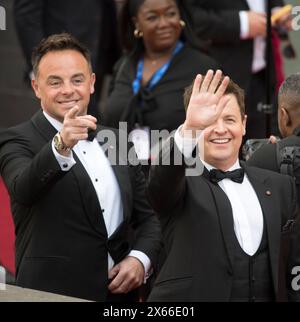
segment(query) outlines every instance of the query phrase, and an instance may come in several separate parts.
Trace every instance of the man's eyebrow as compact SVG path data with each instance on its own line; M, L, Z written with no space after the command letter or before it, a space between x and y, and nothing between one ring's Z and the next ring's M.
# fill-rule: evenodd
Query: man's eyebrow
M225 114L224 117L228 118L233 117L231 118L235 118L238 117L234 114Z
M78 73L73 75L72 74L72 78L81 77L85 78L85 75L82 73Z
M48 76L47 80L61 80L61 77L55 75L52 75Z

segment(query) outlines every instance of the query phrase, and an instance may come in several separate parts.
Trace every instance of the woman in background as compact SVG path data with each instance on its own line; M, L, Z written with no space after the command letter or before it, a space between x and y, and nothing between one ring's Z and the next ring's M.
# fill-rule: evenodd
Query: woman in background
M185 118L185 112L183 104L183 91L192 81L198 73L205 74L208 69L215 69L220 68L215 61L203 53L197 48L189 25L189 21L182 5L183 1L169 0L130 0L125 3L121 14L122 44L126 52L116 65L110 93L103 117L104 125L119 128L119 122L127 122L128 131L136 130L136 134L132 136L134 144L140 159L149 159L149 130L166 130L170 132L182 124ZM137 141L141 142L139 147Z

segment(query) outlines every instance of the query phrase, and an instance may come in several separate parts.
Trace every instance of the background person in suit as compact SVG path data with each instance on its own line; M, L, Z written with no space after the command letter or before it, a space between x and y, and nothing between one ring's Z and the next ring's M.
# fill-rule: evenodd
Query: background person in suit
M162 160L171 160L171 165L155 165L150 172L149 194L152 206L159 214L168 255L149 297L150 301L270 301L279 299L300 300L300 293L292 289L292 269L300 263L300 240L299 221L295 187L292 179L273 172L240 164L238 157L246 122L242 90L226 77L221 81L222 72L218 71L213 78L213 72L209 71L201 83L202 77L198 75L186 98L189 103L185 122L170 139L169 144L162 151ZM190 157L199 140L203 144L199 147L202 161L205 167L203 174L199 176L186 176L187 163L183 160L182 164L175 164L173 155L184 153L185 158ZM281 248L289 240L289 250L287 258L283 259L280 254Z
M54 34L65 32L70 33L88 48L91 54L92 67L96 75L95 93L91 98L88 112L98 118L98 104L100 97L104 76L112 71L112 67L120 55L120 51L117 28L117 21L115 1L109 0L80 0L76 2L69 0L14 0L14 12L16 27L21 46L23 50L27 65L26 78L29 78L29 74L32 70L31 59L31 55L34 47L38 45L42 39Z
M210 54L221 64L223 71L226 74L244 89L246 94L245 99L245 103L248 117L246 138L264 138L266 135L266 119L264 113L257 111L257 106L259 102L266 103L266 62L266 12L267 0L241 0L233 1L211 0L186 0L185 3L190 12L197 35L203 40L206 40L208 45ZM276 79L273 52L271 60L271 103L275 104L275 93ZM271 0L271 5L273 12L283 6L284 2L281 0ZM287 15L277 21L278 25L289 27L289 25L286 21ZM274 127L273 132L278 131L276 117L276 113L273 113L273 122Z
M139 166L111 164L105 154L103 145L105 137L100 140L104 128L96 126L96 118L86 114L90 96L94 89L95 76L92 72L89 53L78 41L68 34L51 35L37 47L33 57L33 68L35 76L32 85L36 95L41 101L42 111L37 112L30 121L0 132L0 171L10 195L16 232L16 282L19 286L98 301L133 300L135 295L132 291L141 285L155 263L160 245L160 230L158 222L145 198L145 180ZM119 139L116 134L117 140L109 146L119 155ZM123 161L127 161L126 147L122 146L120 157ZM93 135L88 136L88 129L93 130Z
M300 147L300 72L289 76L282 84L279 89L278 98L278 125L283 139L280 144L283 146ZM273 144L267 144L257 150L247 162L248 165L271 170L276 172L280 172L280 170L277 158L277 143ZM298 187L298 202L300 202L300 192Z

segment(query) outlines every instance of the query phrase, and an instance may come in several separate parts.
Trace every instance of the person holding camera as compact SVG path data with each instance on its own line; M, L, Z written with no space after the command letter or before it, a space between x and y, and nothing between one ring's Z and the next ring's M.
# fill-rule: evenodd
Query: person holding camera
M249 165L271 170L277 172L282 172L290 175L295 178L298 195L298 203L300 200L300 188L299 184L300 174L299 170L300 168L300 73L295 73L286 78L286 80L280 85L278 96L278 126L283 139L277 142L273 141L274 144L265 144L254 152L247 162Z

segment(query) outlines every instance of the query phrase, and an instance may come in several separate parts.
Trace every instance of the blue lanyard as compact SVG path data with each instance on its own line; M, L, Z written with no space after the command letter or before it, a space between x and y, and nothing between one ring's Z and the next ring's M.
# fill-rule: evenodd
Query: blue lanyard
M182 49L184 45L181 41L178 41L176 46L172 53L172 56L170 60L164 64L161 68L156 71L150 80L148 86L147 84L147 89L150 90L160 81L168 69L174 56ZM138 63L136 77L132 84L132 88L135 96L138 93L141 87L141 84L144 66L144 58L140 59Z

